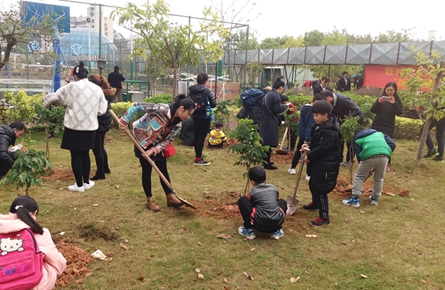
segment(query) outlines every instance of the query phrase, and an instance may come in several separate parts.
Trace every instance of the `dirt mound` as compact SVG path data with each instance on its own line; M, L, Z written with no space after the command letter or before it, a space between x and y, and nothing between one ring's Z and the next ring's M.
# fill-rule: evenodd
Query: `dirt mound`
M82 283L82 276L87 277L92 275L92 271L86 267L94 260L93 257L84 250L78 247L71 241L67 239L61 239L53 238L58 249L63 255L67 261L67 266L63 274L59 276L56 282L56 286L61 287L65 287L74 280L76 280L76 283Z
M70 180L74 180L74 176L72 170L70 169L63 169L59 170L51 170L49 171L47 176L45 176L39 177L43 180L41 181L56 181L60 180L65 181Z
M352 185L349 181L349 177L342 176L338 176L337 180L337 184L335 188L332 192L332 194L340 196L347 196L351 195L352 191ZM384 181L382 191L382 195L388 195L392 196L397 195L407 197L409 196L409 189L393 186ZM363 190L363 194L368 197L371 193L373 188L373 177L371 177L364 183Z

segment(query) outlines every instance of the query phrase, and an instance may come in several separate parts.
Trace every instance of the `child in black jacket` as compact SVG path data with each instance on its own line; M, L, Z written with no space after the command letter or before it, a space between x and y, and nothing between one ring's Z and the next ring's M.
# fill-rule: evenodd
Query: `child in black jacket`
M319 218L309 224L315 226L330 225L328 199L327 194L335 188L341 159L340 149L339 134L340 126L335 116L331 115L332 109L332 105L326 101L318 101L312 107L312 111L316 124L312 129L311 136L311 141L310 146L306 144L302 146L302 150L311 149L305 158L311 178L308 184L312 194L312 200L316 203L314 206L319 209Z

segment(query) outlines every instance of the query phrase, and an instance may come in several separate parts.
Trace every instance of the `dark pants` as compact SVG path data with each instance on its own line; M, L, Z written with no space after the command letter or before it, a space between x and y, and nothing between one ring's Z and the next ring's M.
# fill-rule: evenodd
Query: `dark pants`
M2 163L0 163L0 179L8 173L8 172L12 167L12 165L10 166L6 164ZM7 153L14 161L14 156L15 152L9 152Z
M326 220L329 220L329 212L328 199L328 195L326 194L313 194L312 192L312 196L313 204L317 206L319 210L319 217Z
M304 143L304 140L301 138L300 137L297 145L296 150L296 151L293 158L291 166L291 168L295 168L301 159L301 152L299 151Z
M431 124L429 128L430 129L436 127L436 138L438 149L439 157L443 158L444 152L444 148L445 142L444 138L445 126L445 118L443 118L439 120L434 119ZM428 134L426 142L427 147L430 152L434 151L434 145L430 135ZM421 131L422 134L423 129L423 125Z
M151 181L151 175L153 167L150 164L145 158L141 157L139 159L142 169L142 185L145 193L147 197L151 197L152 196ZM170 184L170 180L167 168L167 159L162 159L164 160L154 161L155 165L157 166L164 176L169 182ZM170 188L166 185L162 179L160 177L160 181L163 189L166 195L167 194L172 193Z
M245 196L242 196L238 201L238 206L244 222L244 228L249 229L255 228L254 227L251 223L251 214L253 210L253 208L252 204L249 199ZM279 207L285 212L287 211L287 204L285 200L279 198L278 203ZM270 230L273 232L279 230L277 229L273 230Z
M108 158L104 145L105 136L106 132L101 132L97 131L96 134L95 147L94 145L93 151L95 158L97 168L96 175L104 177L105 173L105 169L109 169L108 162Z
M80 187L85 183L89 184L89 179L90 169L91 163L89 154L89 150L85 151L74 151L70 150L71 156L71 164L72 168L75 178L77 186Z
M210 126L210 119L202 118L195 118L193 119L194 123L194 143L195 157L197 158L201 158L204 145L204 142L206 137L209 132Z
M270 160L272 151L272 147L269 147L269 149L266 155L263 159L263 166L270 165L271 165Z

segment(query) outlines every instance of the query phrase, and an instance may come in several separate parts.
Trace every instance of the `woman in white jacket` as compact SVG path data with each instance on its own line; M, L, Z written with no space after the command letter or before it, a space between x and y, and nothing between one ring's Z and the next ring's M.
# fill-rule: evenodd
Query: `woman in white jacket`
M39 208L35 200L28 196L19 196L11 203L9 215L0 215L0 234L5 234L14 233L22 230L28 227L34 234L36 240L41 252L44 254L43 261L43 276L38 285L32 290L49 290L54 288L56 281L58 275L62 274L66 267L66 260L56 247L47 228L43 228L38 224L36 220Z
M94 186L94 182L89 180L91 163L89 155L89 150L94 148L96 131L99 125L97 116L106 113L108 104L101 88L88 80L88 71L85 67L82 61L79 65L70 70L65 80L66 84L49 97L44 99L43 107L48 107L51 105L63 105L66 109L64 120L64 132L61 145L62 149L70 150L71 158L71 165L75 177L76 183L67 187L70 191L82 192ZM71 81L74 76L75 81Z

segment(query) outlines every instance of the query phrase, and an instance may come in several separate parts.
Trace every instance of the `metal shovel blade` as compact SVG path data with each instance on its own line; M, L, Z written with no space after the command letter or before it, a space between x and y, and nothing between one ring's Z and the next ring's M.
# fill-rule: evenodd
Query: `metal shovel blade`
M179 195L175 193L175 197L183 203L184 203L185 206L193 208L193 209L197 209L197 207L192 204L179 196Z
M295 212L297 208L299 201L300 200L295 199L292 197L289 196L286 198L287 208L286 214L289 215L293 215Z

